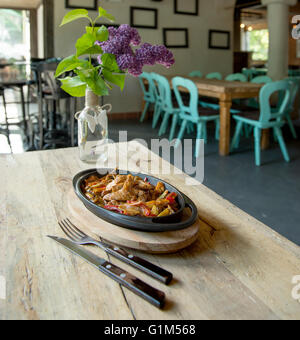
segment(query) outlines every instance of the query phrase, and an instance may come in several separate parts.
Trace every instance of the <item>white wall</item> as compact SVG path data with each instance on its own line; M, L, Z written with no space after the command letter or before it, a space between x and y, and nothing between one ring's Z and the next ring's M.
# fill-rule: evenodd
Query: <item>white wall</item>
M233 63L233 49L229 50L224 50L208 49L208 35L209 29L226 30L231 32L233 37L233 13L235 0L199 0L200 4L199 16L179 15L174 13L173 4L174 0L165 0L161 2L155 2L148 0L123 0L115 1L103 0L97 2L103 7L116 17L116 24L129 23L130 19L130 6L157 8L159 17L159 30L139 29L143 41L155 44L163 44L163 38L162 28L189 28L189 35L190 45L189 49L173 49L176 61L175 66L168 70L160 66L153 68L145 68L145 70L153 70L162 74L185 75L194 70L200 70L204 73L218 71L225 75L232 73ZM54 0L55 26L55 55L58 57L65 57L74 53L76 40L84 33L84 26L86 22L83 20L59 28L62 18L68 11L65 7L65 1L61 0ZM114 112L139 112L141 108L141 92L137 80L128 75L125 91L121 94L117 88L112 93L110 97L104 100L113 104ZM95 17L98 13L90 12L91 16Z

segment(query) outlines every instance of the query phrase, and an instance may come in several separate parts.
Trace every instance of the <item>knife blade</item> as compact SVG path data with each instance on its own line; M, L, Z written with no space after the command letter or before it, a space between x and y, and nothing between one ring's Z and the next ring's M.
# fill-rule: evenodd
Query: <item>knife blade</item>
M165 304L165 294L161 291L154 288L137 278L133 275L120 268L105 260L97 256L91 252L76 244L69 240L58 237L52 236L47 236L51 239L55 241L74 254L78 256L101 271L103 273L108 276L112 279L128 289L137 295L153 305L158 308L163 308Z

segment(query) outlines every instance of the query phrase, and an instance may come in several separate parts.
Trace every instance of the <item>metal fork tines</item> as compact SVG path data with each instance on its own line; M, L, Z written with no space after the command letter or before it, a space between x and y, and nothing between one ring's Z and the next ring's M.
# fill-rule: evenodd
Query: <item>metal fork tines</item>
M169 272L145 260L127 252L125 250L115 246L109 245L103 242L97 240L89 236L79 229L68 219L64 219L58 223L62 230L67 236L71 240L78 245L96 245L109 254L130 265L134 267L165 284L169 284L173 279L173 275Z

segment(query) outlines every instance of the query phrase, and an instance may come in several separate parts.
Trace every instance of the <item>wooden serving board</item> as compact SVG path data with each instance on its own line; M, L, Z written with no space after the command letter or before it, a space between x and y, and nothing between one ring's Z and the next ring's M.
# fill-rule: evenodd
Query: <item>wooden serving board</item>
M196 241L198 237L200 229L199 219L195 224L188 228L180 231L155 233L141 232L127 229L116 226L101 219L88 210L76 195L72 189L68 195L68 207L72 216L72 221L82 230L88 234L92 234L97 237L114 244L120 246L153 254L163 254L174 253L186 248Z

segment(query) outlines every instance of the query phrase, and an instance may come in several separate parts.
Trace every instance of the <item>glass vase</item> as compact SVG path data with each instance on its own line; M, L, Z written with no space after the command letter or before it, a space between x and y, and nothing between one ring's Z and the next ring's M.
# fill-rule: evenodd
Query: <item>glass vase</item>
M90 163L97 163L98 160L106 161L107 156L104 151L104 147L108 142L108 120L107 113L111 111L112 107L108 104L102 107L99 104L99 97L93 93L91 89L87 89L86 94L85 108L80 112L76 114L76 118L78 121L78 139L80 158L83 162Z

